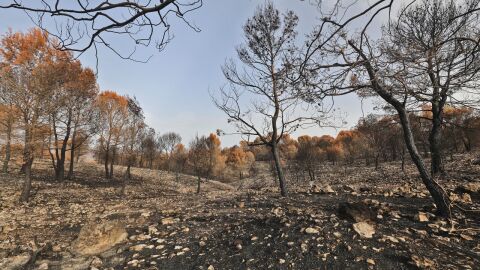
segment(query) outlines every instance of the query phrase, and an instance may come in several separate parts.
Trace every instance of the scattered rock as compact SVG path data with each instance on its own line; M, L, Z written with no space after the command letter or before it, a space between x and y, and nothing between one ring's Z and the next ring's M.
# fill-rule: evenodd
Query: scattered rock
M372 238L373 234L375 234L375 230L373 226L365 222L360 222L353 224L353 229L363 238Z
M141 251L146 248L147 245L143 244L137 244L139 245L131 246L129 249L132 251Z
M164 225L171 225L176 223L180 220L178 218L166 217L168 218L164 218L161 220L161 224Z
M422 212L418 212L415 216L414 218L416 221L423 222L428 222L429 220L428 215L426 213Z
M418 255L412 255L411 258L411 263L421 269L428 269L435 268L435 262L427 258L416 256Z
M310 227L305 229L305 233L310 234L318 234L319 232L317 229Z
M371 265L375 265L375 261L372 259L368 258L366 261L367 263Z
M470 193L468 194L476 193L480 193L480 182L469 182L469 183L462 185L458 186L455 190L455 192L460 193Z
M271 210L271 211L274 215L278 217L282 217L285 213L284 211L281 207L277 207Z
M15 256L6 258L5 258L0 261L0 269L5 270L20 270L24 269L26 265L27 265L31 258L32 257L28 254L23 254Z
M327 184L328 185L321 186L313 185L310 191L312 192L310 193L323 194L331 194L335 193L335 192L331 186Z
M37 270L48 270L49 268L49 264L47 262L43 262L45 263L41 263L38 267Z
M94 258L91 263L90 266L93 267L99 268L103 265L103 261L99 258L98 257L94 257Z
M99 224L92 222L81 228L78 238L72 243L73 252L80 255L94 255L102 253L125 241L128 235L122 222L116 220L114 221L107 221Z
M339 217L355 222L357 222L372 221L376 215L373 210L371 210L369 206L363 202L352 203L350 202L342 202L344 203L340 203L338 209L338 213Z

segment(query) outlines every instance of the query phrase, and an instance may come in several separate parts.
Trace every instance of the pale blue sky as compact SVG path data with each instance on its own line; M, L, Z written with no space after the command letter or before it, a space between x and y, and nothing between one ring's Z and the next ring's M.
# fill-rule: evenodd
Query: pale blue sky
M202 8L189 16L190 20L203 30L197 33L188 28L183 22L171 20L173 27L174 39L163 52L159 53L152 48L141 52L145 55L154 54L148 63L137 63L121 59L106 49L100 51L99 59L98 82L102 90L112 90L137 97L145 111L147 123L161 133L172 131L180 133L185 144L196 134L208 134L219 128L226 131L233 131L226 118L213 104L208 91L214 91L225 82L220 68L226 59L235 56L235 47L243 41L242 26L253 13L257 5L265 2L261 0L205 0ZM308 1L276 0L275 4L282 12L289 8L299 14L300 22L298 30L300 35L308 33L316 22L317 11ZM0 32L5 33L10 26L14 31L29 29L33 25L25 14L11 10L0 10ZM353 94L338 99L335 106L347 115L348 127L353 126L362 114L359 98ZM307 133L313 135L330 134L334 135L338 132L333 129L321 129L317 128L298 132L294 135ZM91 52L80 58L85 66L95 67L95 58ZM222 146L230 146L236 144L241 139L237 136L222 137ZM130 45L118 40L120 47ZM366 105L367 110L372 106Z

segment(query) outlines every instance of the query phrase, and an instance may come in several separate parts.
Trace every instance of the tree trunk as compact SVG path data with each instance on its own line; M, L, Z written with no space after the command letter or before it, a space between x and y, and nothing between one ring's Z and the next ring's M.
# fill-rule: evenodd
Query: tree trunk
M131 166L132 165L128 164L124 177L124 179L130 180L131 178Z
M116 156L116 147L113 147L112 152L112 157L110 163L110 168L109 177L107 178L112 179L113 179L113 175L114 167L113 168L115 158Z
M280 157L278 151L278 147L276 143L277 142L273 142L271 148L274 159L276 170L277 175L279 182L280 189L281 195L285 197L288 196L287 190L285 177L281 166Z
M75 153L76 141L76 133L77 129L75 126L72 135L71 143L70 154L69 171L67 177L68 179L72 179L73 178L74 164Z
M377 153L375 157L375 170L378 170L379 164L379 153Z
M25 179L22 192L20 198L20 202L27 202L29 198L30 194L31 186L31 173L33 161L33 148L31 140L32 140L32 135L28 129L28 126L25 131L25 141L23 157L24 163L22 167L23 169L24 167L25 175Z
M6 134L7 135L5 149L5 159L3 163L3 167L2 169L3 173L8 173L8 167L11 156L11 141L12 125L10 121L7 123L7 127Z
M60 159L61 160L57 160L57 162L55 172L55 179L58 181L63 181L64 179L64 172L65 172L64 168L65 168L64 164L64 160Z
M198 177L197 185L197 189L196 193L199 194L200 193L201 183L201 178L198 174L197 179Z
M441 116L434 113L432 121L432 127L429 136L429 141L431 160L431 171L432 177L444 172L443 171L441 141L441 123L442 121Z
M109 154L110 150L108 145L105 152L105 159L104 164L105 172L105 176L108 180L110 174L109 173L109 166L108 168L109 162Z
M448 195L445 191L434 179L428 172L415 144L414 138L409 120L408 115L404 108L396 107L397 111L399 115L403 131L405 141L407 148L412 160L416 166L420 174L422 181L431 195L438 209L438 213L442 216L446 218L451 218L450 200Z

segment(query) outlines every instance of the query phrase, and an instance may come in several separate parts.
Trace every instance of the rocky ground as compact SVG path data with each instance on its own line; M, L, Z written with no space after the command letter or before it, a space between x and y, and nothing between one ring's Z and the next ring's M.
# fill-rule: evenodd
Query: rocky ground
M459 156L447 164L448 175L442 181L454 200L454 220L450 223L434 216L435 209L412 166L408 165L406 173L401 172L398 164L385 164L377 171L360 165L348 168L328 166L322 168L320 180L313 189L290 174L290 195L287 199L279 196L272 179L266 172L253 178L231 181L227 184L216 181L202 182L202 194L195 194L196 182L194 177L183 175L177 180L175 175L165 172L137 169L133 170L135 179L129 181L123 193L121 180L102 180L100 167L83 164L74 180L61 183L53 182L46 171L37 166L33 198L28 204L17 204L22 176L14 174L0 176L0 269L278 269L480 269L480 165L474 165L472 156Z

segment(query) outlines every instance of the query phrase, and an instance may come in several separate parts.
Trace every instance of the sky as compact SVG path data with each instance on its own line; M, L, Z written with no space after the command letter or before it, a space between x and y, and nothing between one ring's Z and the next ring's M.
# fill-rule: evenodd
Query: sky
M235 47L243 42L243 32L242 27L248 18L252 16L257 6L265 2L261 0L205 0L202 8L189 15L189 20L202 30L198 34L179 20L170 20L175 37L162 53L148 48L141 52L141 56L153 56L147 63L138 63L122 59L107 49L100 49L98 63L98 82L101 90L113 90L121 94L135 96L139 101L145 112L147 124L160 133L172 131L179 133L186 145L196 134L207 135L221 128L228 133L234 131L233 127L227 123L227 117L214 106L209 93L217 90L226 82L221 72L221 67L227 59L235 57ZM273 3L282 12L292 10L299 15L299 24L298 31L300 35L307 34L317 22L319 14L316 8L308 1L277 0ZM373 103L367 100L362 103L355 93L335 100L335 107L341 111L347 123L340 128L349 128L355 125L361 115L372 111ZM34 26L25 14L17 11L0 9L0 32L5 33L10 28L14 31L24 31ZM295 136L306 134L317 136L327 134L335 136L340 129L324 128L312 128L296 132ZM97 60L91 51L79 57L83 64L95 68ZM221 138L223 147L237 144L241 138L237 135L228 135ZM121 49L129 49L132 45L122 40L109 40Z

